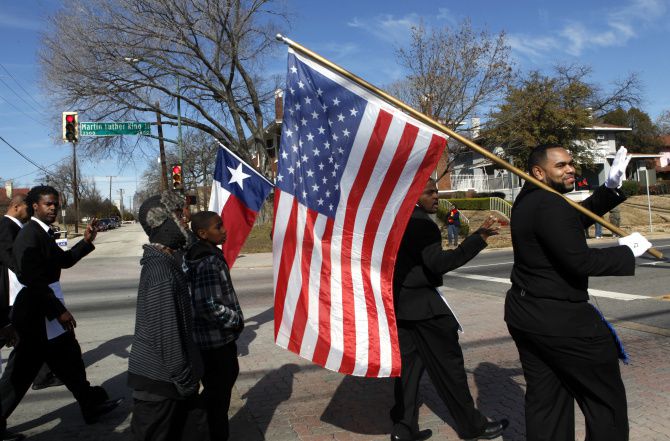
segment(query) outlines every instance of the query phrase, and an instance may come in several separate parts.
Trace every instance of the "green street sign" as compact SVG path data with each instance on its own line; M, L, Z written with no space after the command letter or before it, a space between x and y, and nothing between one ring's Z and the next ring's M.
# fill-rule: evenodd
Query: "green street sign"
M97 137L125 135L151 135L150 122L79 122L79 136L93 136Z

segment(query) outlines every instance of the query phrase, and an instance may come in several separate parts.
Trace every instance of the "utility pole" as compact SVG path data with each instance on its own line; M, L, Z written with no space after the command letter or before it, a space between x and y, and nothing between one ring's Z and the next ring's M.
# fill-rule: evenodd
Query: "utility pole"
M161 119L161 115L158 109L156 113L157 119L157 129L159 141L160 162L161 168L161 191L165 191L168 189L167 174L167 169L165 151L163 136L163 132ZM156 101L156 106L159 110L160 106L160 103Z
M107 176L109 179L109 201L113 206L112 193L112 178L117 176L113 176L107 175ZM111 216L111 211L107 214L110 216Z
M120 195L120 209L121 219L123 222L124 208L124 195L123 197L124 190L123 188L119 188L118 191Z

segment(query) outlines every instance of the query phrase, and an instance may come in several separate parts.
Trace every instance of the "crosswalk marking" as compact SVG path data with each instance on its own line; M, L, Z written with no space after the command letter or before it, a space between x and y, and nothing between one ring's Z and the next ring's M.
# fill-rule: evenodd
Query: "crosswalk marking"
M648 296L620 293L616 292L592 289L589 289L589 295L596 297L602 297L625 301L648 299L652 297ZM482 281L486 281L511 285L510 279L495 277L457 272L452 272L447 273L447 276L451 276Z

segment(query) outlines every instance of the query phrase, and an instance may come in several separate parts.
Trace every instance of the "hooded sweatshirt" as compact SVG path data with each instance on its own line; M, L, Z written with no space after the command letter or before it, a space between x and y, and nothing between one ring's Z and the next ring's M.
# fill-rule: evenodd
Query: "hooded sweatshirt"
M144 254L140 262L142 266L137 301L135 331L129 362L129 386L133 389L168 398L177 399L189 397L198 391L198 383L204 371L198 349L193 340L193 321L186 277L173 257L151 245L143 245Z
M185 263L187 275L191 291L191 297L194 314L194 339L201 349L216 349L236 340L243 329L244 320L237 296L233 286L228 267L221 249L203 240L198 240L188 251L185 256Z

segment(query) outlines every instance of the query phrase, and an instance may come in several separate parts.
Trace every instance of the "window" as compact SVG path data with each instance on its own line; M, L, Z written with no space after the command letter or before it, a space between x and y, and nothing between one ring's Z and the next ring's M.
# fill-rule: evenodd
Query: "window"
M595 136L597 137L596 138L597 142L602 142L606 141L606 136L603 134L599 134Z

